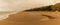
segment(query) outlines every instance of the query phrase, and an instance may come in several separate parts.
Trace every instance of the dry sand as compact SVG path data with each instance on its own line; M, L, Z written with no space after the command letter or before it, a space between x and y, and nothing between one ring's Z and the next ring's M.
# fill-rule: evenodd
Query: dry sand
M60 25L60 12L19 12L15 14L10 14L8 18L4 20L2 20L0 21L0 25ZM48 15L54 17L56 18L54 19L49 19L48 17L44 16L41 15ZM43 20L44 19L46 20Z

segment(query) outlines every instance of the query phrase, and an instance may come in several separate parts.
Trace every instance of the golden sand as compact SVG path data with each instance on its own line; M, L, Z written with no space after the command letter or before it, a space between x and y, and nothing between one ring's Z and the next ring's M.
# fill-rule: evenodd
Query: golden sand
M4 20L0 21L0 25L60 25L60 21L59 17L60 15L59 14L60 12L17 12L19 13L11 14L10 14L8 18ZM54 19L49 19L49 18L45 16L41 16L44 14L45 15L49 15L53 17L57 17ZM47 18L49 20L45 20L41 21L39 20L46 19Z

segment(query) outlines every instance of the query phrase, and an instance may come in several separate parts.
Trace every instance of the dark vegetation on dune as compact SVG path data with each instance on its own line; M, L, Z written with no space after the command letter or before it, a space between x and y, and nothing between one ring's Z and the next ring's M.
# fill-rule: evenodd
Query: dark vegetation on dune
M52 9L51 8L51 4L50 6L46 6L38 8L28 9L30 10L23 10L26 11L51 11Z
M48 5L50 6L45 6L38 8L34 8L27 10L22 11L24 12L29 11L27 12L34 11L50 11L54 10L50 7L53 5ZM58 11L60 11L59 9ZM55 9L55 11L56 11L56 10Z

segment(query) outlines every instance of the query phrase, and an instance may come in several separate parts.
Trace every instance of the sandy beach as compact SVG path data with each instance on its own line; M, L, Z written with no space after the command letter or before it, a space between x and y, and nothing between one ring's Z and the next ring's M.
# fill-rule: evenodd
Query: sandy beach
M19 13L11 14L10 14L8 18L4 20L2 20L0 21L0 25L60 25L59 22L60 24L60 12L17 12ZM44 16L41 15L48 15L56 18L54 20L53 18L49 19L48 17Z

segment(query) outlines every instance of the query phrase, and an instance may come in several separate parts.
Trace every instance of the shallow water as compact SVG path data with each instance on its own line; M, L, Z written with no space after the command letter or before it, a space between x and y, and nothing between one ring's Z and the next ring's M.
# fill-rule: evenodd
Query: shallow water
M7 18L10 13L12 13L12 11L0 11L0 20Z

